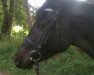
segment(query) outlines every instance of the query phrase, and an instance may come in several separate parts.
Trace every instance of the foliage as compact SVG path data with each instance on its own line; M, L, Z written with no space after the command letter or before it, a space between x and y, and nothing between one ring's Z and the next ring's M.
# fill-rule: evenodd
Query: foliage
M13 0L1 0L2 5L3 17L3 21L2 25L1 34L6 35L10 35L11 31L12 23L14 11L14 7L15 1Z
M94 75L94 61L86 54L80 51L76 51L79 49L75 47L70 47L66 52L56 55L49 59L48 58L48 62L47 63L43 62L40 63L41 67L40 65L40 75ZM16 68L14 62L13 63L15 52L16 52L18 47L21 43L22 42L22 38L18 37L19 38L15 37L17 38L9 38L11 39L7 38L9 39L6 38L1 40L0 43L0 68L1 71L4 71L9 73L9 75L35 75L34 67L31 71L31 68L30 70L26 69L28 70L23 70Z
M18 69L15 67L14 63L13 59L14 61L14 56L17 49L22 40L22 39L18 37L18 39L16 38L9 38L11 39L7 38L9 39L5 38L0 41L0 65L1 63L0 68L0 73L2 71L10 73L8 74L10 75L29 75L33 73L33 71L29 70L30 71L26 70L26 71Z
M15 12L14 10L15 14L15 19L17 24L22 25L26 25L26 17L25 19L26 16L24 7L23 0L16 0L15 3Z
M3 22L3 14L2 8L1 4L2 5L0 0L0 28L1 30L1 26Z
M23 30L21 31L17 32L19 33L12 31L12 36L15 37L13 36L23 38L27 36L28 32L28 31Z
M26 8L24 2L24 0L16 0L15 7L15 18L16 24L17 24L24 27L25 30L28 30L28 26L29 28L27 21L27 15ZM37 10L38 9L29 5L29 7L32 7L32 11L29 12L33 15L29 16L31 17L32 23L34 23L35 15Z
M16 25L23 26L23 29L28 31L29 27L27 21L27 16L25 6L24 0L15 0L15 5L13 11L14 12L9 14L12 14L13 18L12 23L12 27ZM4 14L3 7L1 1L0 2L0 33L3 27L1 26L3 26L4 18ZM36 12L34 11L38 10L34 8L36 7L33 7L32 13L31 11L32 16L30 16L32 20L32 24L34 21L35 14ZM7 7L8 5L7 10L9 10L10 2L9 4L10 0L7 0ZM5 21L7 21L6 19ZM2 1L3 1L4 0L2 0ZM29 6L30 6L30 5L29 4ZM9 21L8 20L8 22L9 22ZM7 27L8 27L8 26L7 25ZM5 31L5 28L4 29ZM12 29L12 28L11 27L11 29Z

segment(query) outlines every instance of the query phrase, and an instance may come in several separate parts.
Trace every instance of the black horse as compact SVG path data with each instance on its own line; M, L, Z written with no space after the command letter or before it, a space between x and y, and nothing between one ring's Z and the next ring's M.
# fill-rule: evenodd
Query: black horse
M20 68L26 69L27 68L31 68L35 61L40 61L45 60L51 57L56 54L63 52L68 49L69 46L72 45L79 47L81 49L93 58L94 58L94 23L94 5L92 2L88 1L69 0L46 0L46 1L43 5L38 11L36 15L36 21L30 31L28 35L22 44L17 53L15 58L16 66Z

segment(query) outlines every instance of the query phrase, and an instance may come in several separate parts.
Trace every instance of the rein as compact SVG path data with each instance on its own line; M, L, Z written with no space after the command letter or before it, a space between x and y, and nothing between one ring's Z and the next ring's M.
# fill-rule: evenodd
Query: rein
M58 44L57 46L59 47L59 32L58 34L59 29L58 18L58 10L57 12L53 12L53 10L49 10L52 11L53 14L56 14L54 18L53 18L49 28L48 29L45 33L41 40L39 44L37 45L31 40L28 38L26 38L26 40L29 44L30 42L30 46L31 45L36 49L34 50L33 50L29 53L30 55L34 53L38 53L39 55L40 56L36 59L35 59L31 57L30 56L30 61L34 61L35 67L36 75L39 75L39 61L41 58L41 53L39 51L41 47L45 44L48 38L53 30L54 29L53 25L53 22L56 21L56 25L55 24L54 26L56 26L56 27L57 32L56 32ZM44 10L47 11L48 11L48 9Z

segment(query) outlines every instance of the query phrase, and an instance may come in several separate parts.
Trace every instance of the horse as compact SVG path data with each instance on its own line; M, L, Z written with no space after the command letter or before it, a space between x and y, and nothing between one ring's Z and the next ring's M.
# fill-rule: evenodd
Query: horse
M21 45L18 49L18 50L15 56L15 63L18 68L25 69L31 69L35 62L40 62L46 60L51 57L55 55L66 51L71 45L76 46L93 58L94 58L94 32L94 5L92 2L88 1L70 0L46 0L44 4L39 8L36 14L36 17L35 22L33 26L30 30L29 33Z

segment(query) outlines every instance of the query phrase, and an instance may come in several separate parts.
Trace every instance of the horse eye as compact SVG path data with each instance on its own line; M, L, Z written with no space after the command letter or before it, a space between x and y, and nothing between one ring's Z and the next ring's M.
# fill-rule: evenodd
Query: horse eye
M44 24L45 26L44 22L41 22L39 26L39 28L44 28Z
M39 28L43 28L43 25L40 25Z
M41 25L38 27L41 29L44 27Z

